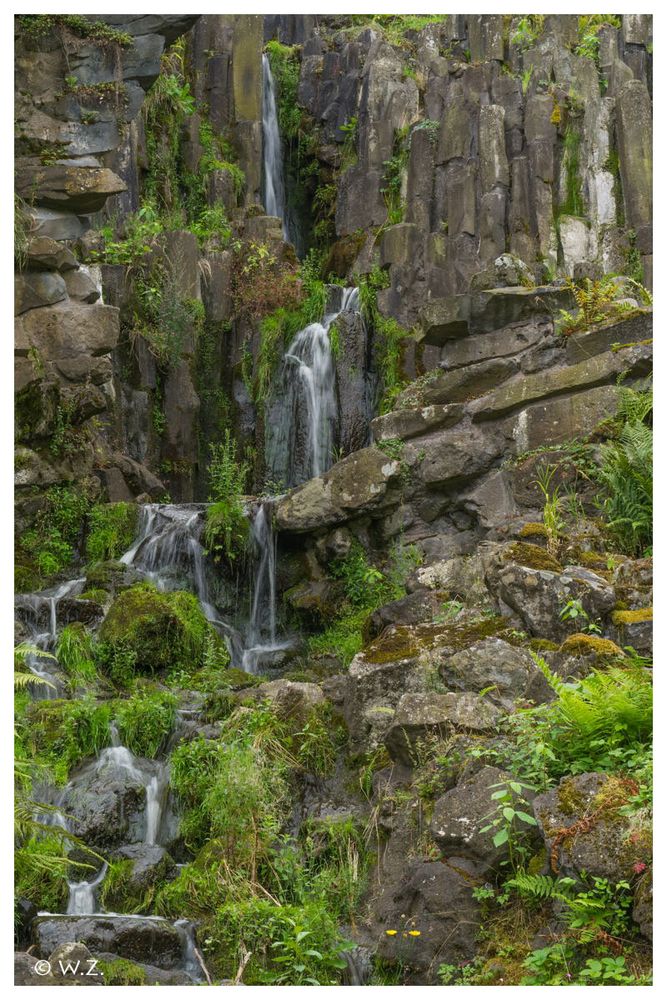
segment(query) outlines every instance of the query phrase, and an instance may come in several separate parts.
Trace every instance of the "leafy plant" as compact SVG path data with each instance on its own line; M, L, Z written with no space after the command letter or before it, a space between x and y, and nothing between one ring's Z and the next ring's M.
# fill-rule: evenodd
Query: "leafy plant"
M94 638L82 623L75 622L65 626L59 634L56 650L57 661L64 668L71 680L74 688L95 681L97 677L97 672L94 661L95 655L95 645Z
M557 466L547 464L539 468L535 482L544 497L543 516L543 521L547 534L547 548L551 555L557 555L559 549L560 535L564 527L564 522L561 515L562 502L559 487L552 488L551 484L554 476L558 470Z
M481 834L495 829L492 840L495 848L507 844L509 865L514 870L525 860L527 853L525 842L525 827L537 826L537 822L532 813L526 811L529 807L522 792L532 787L517 780L510 780L489 786L496 789L490 797L497 804L489 823L479 830Z
M119 558L130 546L134 538L137 516L137 505L132 503L118 502L94 506L90 512L89 519L89 531L86 543L86 555L90 561L100 561Z
M575 621L580 629L590 633L601 634L601 628L599 624L591 619L583 606L581 601L577 599L571 599L560 609L559 616L560 620L565 622L570 621ZM582 621L581 625L579 622L580 618Z
M605 488L601 504L608 530L621 550L632 555L640 555L651 551L653 522L653 429L638 419L626 422L621 432L618 443L608 443L602 446L602 461L598 477Z

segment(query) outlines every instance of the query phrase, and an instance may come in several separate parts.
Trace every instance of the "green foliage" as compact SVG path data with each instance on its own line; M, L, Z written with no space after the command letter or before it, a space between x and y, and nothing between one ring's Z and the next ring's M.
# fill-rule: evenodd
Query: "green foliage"
M112 719L111 703L97 702L88 696L74 701L54 700L33 702L27 709L23 739L33 759L39 759L50 772L57 784L64 784L71 769L85 759L97 755L109 742L109 726Z
M408 135L405 130L397 130L395 134L393 152L392 157L384 163L385 170L381 189L387 209L387 221L389 225L400 223L403 219L405 208L403 196L403 188L406 175L410 147Z
M578 25L579 41L575 49L577 55L592 59L597 65L599 62L599 31L605 24L617 29L621 28L621 19L616 15L606 14L580 15Z
M137 517L137 505L132 503L119 502L99 505L92 508L89 517L89 531L86 543L86 555L89 561L101 561L118 558L130 547L135 533Z
M302 112L297 101L297 96L300 72L300 64L299 47L284 45L276 40L272 40L267 43L265 49L268 55L272 73L276 84L278 121L281 135L284 141L288 142L297 138L302 122Z
M565 187L564 198L560 210L561 214L583 216L584 210L581 188L579 155L581 140L581 136L577 128L570 124L566 129L564 138L563 161L565 176Z
M558 466L547 464L538 469L535 483L544 497L543 516L544 527L547 533L547 549L551 555L557 555L559 547L560 537L564 527L564 523L561 512L563 503L558 486L552 488L551 484L554 476L558 470Z
M121 685L127 684L133 673L154 673L171 669L182 669L191 673L201 667L207 635L211 629L194 594L182 591L160 593L148 583L141 583L128 588L117 595L101 627L99 657L103 667L114 681Z
M231 437L230 430L226 428L222 442L210 446L211 458L209 466L209 499L212 505L207 509L204 540L208 550L217 559L231 563L246 549L248 541L248 523L242 499L249 470L248 464L237 459L237 442Z
M145 969L130 960L117 958L108 960L104 959L99 960L98 966L104 977L104 986L143 986L147 984L147 975Z
M128 48L134 46L134 37L128 33L121 32L102 20L95 20L85 15L48 14L44 15L19 15L18 20L21 31L31 38L42 39L54 32L58 31L92 42L102 48Z
M27 253L32 220L25 202L19 195L14 194L14 258L16 266L20 271L24 268L27 261Z
M15 868L15 896L29 900L41 909L55 913L65 911L68 895L68 877L70 866L61 835L40 832L19 845L15 850L14 856Z
M163 751L174 726L176 711L177 699L170 691L140 687L130 698L116 701L114 707L116 721L121 742L135 755L148 758L155 758Z
M67 673L74 689L96 680L97 674L95 663L95 639L82 623L74 622L65 626L59 634L56 650L56 655L58 662Z
M263 318L260 328L261 337L256 375L252 388L255 401L262 402L268 397L276 367L286 348L297 333L311 323L321 320L326 307L326 285L319 279L320 262L316 252L310 251L300 268L299 275L301 281L302 295L300 303L294 308L280 307Z
M544 15L540 14L528 15L520 18L511 37L511 42L522 50L529 48L535 45L543 32L544 26Z
M358 15L351 15L350 19L355 29L355 35L363 28L370 27L382 34L390 44L404 47L406 43L406 34L419 32L430 25L435 24L442 24L445 20L445 15L389 14L360 14Z
M527 811L529 807L523 791L532 787L522 782L511 779L491 786L496 789L491 795L491 799L496 803L495 809L491 814L489 823L479 830L482 833L495 830L492 840L495 847L500 847L506 844L508 851L508 863L512 870L516 871L520 864L524 863L529 852L525 839L526 827L536 827L537 822L532 813Z
M411 335L392 317L383 317L377 306L377 291L388 286L388 275L377 267L368 274L358 278L361 308L366 322L374 332L376 357L383 387L383 395L379 409L380 413L389 412L397 395L407 383L401 370L404 340Z
M604 489L601 503L607 529L617 546L624 552L634 555L650 553L652 544L653 520L653 430L640 420L630 419L625 422L618 441L602 445L602 460L598 477Z
M21 551L29 558L42 584L71 565L82 536L85 519L90 507L90 502L84 490L77 486L54 486L49 488L43 496L33 527L24 533L19 539L19 560Z

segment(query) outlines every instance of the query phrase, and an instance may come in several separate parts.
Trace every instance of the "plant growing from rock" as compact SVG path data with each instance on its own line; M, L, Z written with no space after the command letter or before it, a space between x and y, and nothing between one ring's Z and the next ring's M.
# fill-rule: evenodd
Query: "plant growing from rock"
M537 822L534 816L526 810L530 808L524 794L524 790L532 790L532 786L518 780L510 779L489 787L496 789L490 796L497 805L487 825L480 829L481 834L495 829L492 840L495 847L500 847L506 844L508 851L508 864L514 872L527 859L528 849L526 843L526 827L536 827Z

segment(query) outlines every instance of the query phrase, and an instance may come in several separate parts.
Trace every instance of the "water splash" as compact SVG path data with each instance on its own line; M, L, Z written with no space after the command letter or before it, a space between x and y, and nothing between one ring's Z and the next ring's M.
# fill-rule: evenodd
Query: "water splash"
M108 868L106 861L97 875L90 881L68 882L69 895L66 913L70 915L90 915L96 913L97 889L105 878Z

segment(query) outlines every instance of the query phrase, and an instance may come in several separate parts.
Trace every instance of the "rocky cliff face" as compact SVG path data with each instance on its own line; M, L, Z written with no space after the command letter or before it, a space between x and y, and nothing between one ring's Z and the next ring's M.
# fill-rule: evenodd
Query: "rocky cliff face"
M270 957L289 937L289 913L305 912L320 960L303 960L318 982L339 982L342 952L349 982L466 982L463 966L489 984L548 974L529 956L568 936L557 876L625 883L624 924L607 921L593 947L583 938L566 960L582 968L629 936L627 975L644 975L650 911L646 728L613 729L583 749L560 715L563 678L590 704L605 686L636 683L644 706L651 644L650 488L642 478L631 517L617 511L601 468L620 452L636 472L650 465L648 390L652 368L652 24L647 15L541 16L118 15L101 18L35 14L17 18L16 485L19 632L63 662L32 664L53 678L59 698L29 705L35 757L68 746L68 784L48 801L73 812L76 833L113 865L98 897L109 911L143 914L134 950L128 917L106 926L96 911L34 921L27 905L22 933L44 959L72 946L106 953L110 983L130 958L149 981L182 982L206 976L177 917L196 920L214 977L295 983L304 970L283 981ZM486 918L505 935L495 900L510 875L543 877L539 920L515 885L512 901L526 922L514 957L476 940ZM213 773L225 788L259 774L252 847L214 812ZM267 89L274 86L285 215L266 215ZM79 706L82 684L93 716L116 742L66 744L68 714ZM154 696L167 730L154 744L131 735L127 704ZM243 872L266 939L230 902L229 864ZM92 673L78 677L61 639L63 625L81 631ZM321 912L302 886L320 881L335 900L335 917ZM517 816L503 840L494 811L498 787ZM159 833L143 837L156 786L161 797ZM528 751L530 726L541 732L541 750ZM62 909L62 883L42 906ZM211 756L218 746L237 748L234 761ZM259 911L278 898L286 912Z

